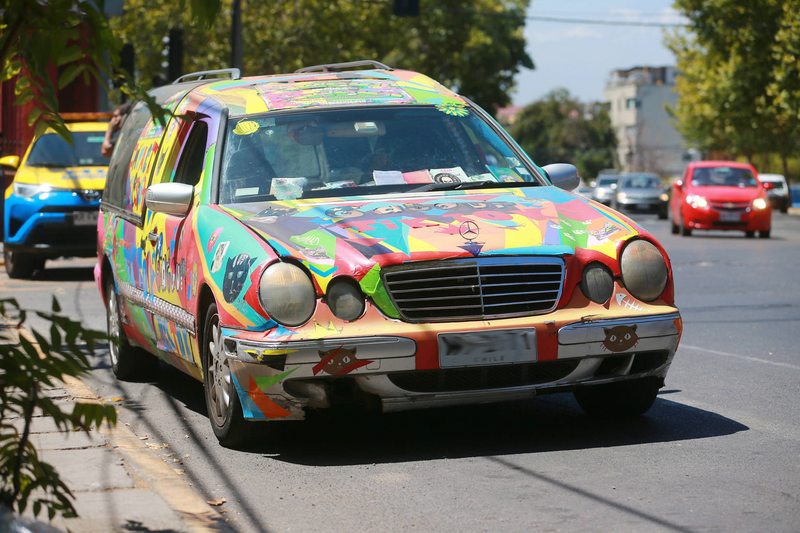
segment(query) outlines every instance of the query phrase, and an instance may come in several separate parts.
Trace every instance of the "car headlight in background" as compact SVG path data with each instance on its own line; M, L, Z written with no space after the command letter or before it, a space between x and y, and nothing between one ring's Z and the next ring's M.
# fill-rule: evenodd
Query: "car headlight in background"
M597 303L605 303L612 295L614 285L613 276L610 270L604 265L598 262L592 262L584 269L581 282L581 289L585 296Z
M618 192L617 195L617 200L619 201L623 201L627 200L627 194L624 192Z
M621 272L624 285L632 295L643 301L652 301L659 297L664 290L668 279L668 272L665 259L656 246L649 242L641 239L637 239L628 243L623 250L621 258Z
M753 208L757 210L761 210L766 209L767 205L767 203L765 199L761 198L756 198L752 203Z
M38 194L50 192L54 190L50 185L42 184L33 184L13 182L12 186L13 190L13 194L23 198L30 198Z
M666 202L669 201L669 195L666 193L662 193L659 198L662 202Z
M361 316L365 309L365 298L359 286L353 279L345 277L339 277L334 280L328 285L326 299L328 305L335 316L341 319L349 321L355 320Z
M299 267L290 263L275 263L268 267L261 276L258 295L262 305L269 315L278 322L288 326L297 326L302 324L310 318L316 305L316 297L313 283L307 274Z
M708 206L708 202L706 198L702 196L690 194L686 198L686 202L695 208L704 208Z

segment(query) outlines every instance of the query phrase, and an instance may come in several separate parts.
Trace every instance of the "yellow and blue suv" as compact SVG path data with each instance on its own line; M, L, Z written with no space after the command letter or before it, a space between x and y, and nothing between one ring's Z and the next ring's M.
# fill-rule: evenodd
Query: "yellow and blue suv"
M96 254L96 228L100 198L106 182L108 159L100 153L108 123L96 121L67 123L72 135L72 144L50 130L34 139L22 158L11 186L6 190L4 216L4 257L7 274L12 278L29 278L35 270L44 268L46 260L67 256L91 257ZM4 161L12 167L16 161L8 161L14 156L8 156Z

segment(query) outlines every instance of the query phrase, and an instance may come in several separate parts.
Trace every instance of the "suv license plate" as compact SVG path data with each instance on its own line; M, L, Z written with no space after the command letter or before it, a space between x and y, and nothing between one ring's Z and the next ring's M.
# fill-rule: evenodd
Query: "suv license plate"
M503 330L477 332L447 333L438 335L439 359L441 368L494 365L535 362L537 357L536 332L534 328L529 329Z
M82 225L80 226L89 225L96 226L98 218L98 211L76 211L72 213L73 224L76 225Z
M727 222L741 221L741 214L738 212L730 212L720 211L720 221Z

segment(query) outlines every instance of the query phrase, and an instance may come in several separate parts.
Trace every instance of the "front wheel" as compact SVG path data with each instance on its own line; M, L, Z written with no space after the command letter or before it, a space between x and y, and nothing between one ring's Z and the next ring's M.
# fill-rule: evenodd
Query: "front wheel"
M748 238L754 238L756 233L755 231L746 231L745 233L745 237Z
M131 345L123 335L119 306L119 301L113 281L109 279L105 285L107 320L107 330L112 371L117 378L124 381L139 381L151 378L158 368L158 358L140 348Z
M759 238L767 239L770 238L771 232L771 230L765 230L763 231L759 231Z
M574 391L574 395L581 408L588 414L593 416L623 418L628 417L635 417L643 414L650 409L656 399L658 391L663 382L661 378L653 377L643 378L600 385L580 387Z
M32 277L34 271L40 269L44 268L45 263L45 259L27 253L15 251L5 246L3 253L6 272L10 279L28 279Z
M682 218L680 224L680 232L682 236L691 236L692 232L692 229L686 226L685 222Z
M235 447L245 442L247 423L244 419L240 403L232 381L231 369L223 348L219 316L216 304L211 304L208 309L204 325L202 350L203 356L205 399L210 422L215 435L222 446Z

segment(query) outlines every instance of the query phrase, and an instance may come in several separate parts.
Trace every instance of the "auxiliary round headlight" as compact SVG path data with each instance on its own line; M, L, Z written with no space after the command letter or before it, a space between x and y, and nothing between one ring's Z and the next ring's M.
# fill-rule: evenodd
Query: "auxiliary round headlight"
M581 282L581 290L590 300L601 304L606 302L612 295L614 285L613 276L610 270L604 264L597 262L592 262L584 269Z
M355 281L350 278L343 277L333 280L328 286L326 299L327 303L334 315L341 319L349 321L355 320L363 314L365 307L365 302L364 295Z
M630 294L643 301L653 301L661 295L667 283L668 273L665 259L659 250L651 243L645 240L637 239L626 245L622 253L621 262L621 269L623 281Z
M259 284L259 296L262 306L273 319L287 326L297 326L307 321L311 316L314 310L316 302L316 297L313 283L307 274L299 267L290 263L275 263L267 268L262 275Z

